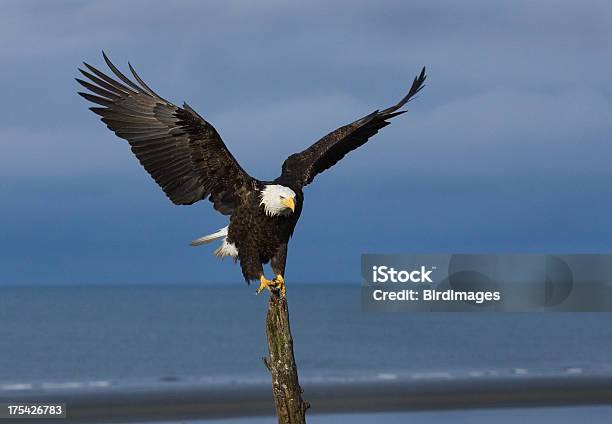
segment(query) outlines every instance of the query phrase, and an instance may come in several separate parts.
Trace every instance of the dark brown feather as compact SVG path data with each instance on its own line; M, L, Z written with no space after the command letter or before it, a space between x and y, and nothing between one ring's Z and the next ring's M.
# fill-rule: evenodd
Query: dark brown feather
M414 80L409 93L395 105L381 111L375 111L359 119L352 123L339 128L328 134L305 150L288 157L282 165L282 174L276 181L282 184L298 187L302 187L312 182L315 176L336 164L340 160L348 153L364 144L381 129L391 123L386 121L407 111L397 111L403 106L423 88L426 77L424 67L420 74Z
M84 98L101 106L89 108L118 136L128 141L132 151L147 171L175 204L190 204L209 197L216 209L225 214L231 214L246 191L254 188L257 182L244 171L233 157L212 125L205 120L186 104L181 108L157 95L141 78L129 64L130 71L138 83L132 81L117 69L103 52L104 61L121 83L85 62L88 71L78 69L89 81L77 79L78 83L90 91L78 93Z

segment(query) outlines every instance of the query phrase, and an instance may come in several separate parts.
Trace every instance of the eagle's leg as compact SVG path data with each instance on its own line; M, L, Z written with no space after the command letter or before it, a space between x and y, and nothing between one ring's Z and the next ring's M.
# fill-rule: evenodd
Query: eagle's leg
M276 288L281 292L282 296L285 296L286 292L285 282L284 278L286 261L287 255L287 244L283 243L279 248L275 256L271 258L271 267L276 276L274 280Z

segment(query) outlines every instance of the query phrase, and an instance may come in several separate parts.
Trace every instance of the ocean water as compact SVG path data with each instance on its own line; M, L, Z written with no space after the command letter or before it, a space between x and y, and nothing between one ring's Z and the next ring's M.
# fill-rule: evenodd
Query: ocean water
M255 296L253 286L237 285L229 287L142 286L8 287L0 289L0 384L78 381L161 381L197 377L268 377L261 359L267 352L264 322L268 295ZM551 372L571 369L610 370L612 366L612 315L603 313L584 314L488 313L471 314L417 313L366 313L361 311L359 285L294 285L287 288L296 357L301 375L308 378L365 373L426 373L479 370L540 370Z

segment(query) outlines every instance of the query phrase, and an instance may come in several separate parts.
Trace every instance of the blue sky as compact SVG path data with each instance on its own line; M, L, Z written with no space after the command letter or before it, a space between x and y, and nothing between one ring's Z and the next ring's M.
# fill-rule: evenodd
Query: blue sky
M107 130L77 94L77 68L83 60L102 67L101 49L123 68L129 59L143 77L159 94L179 104L184 100L214 124L237 159L251 175L265 180L277 177L283 160L337 127L400 99L423 64L428 67L428 85L403 116L306 188L306 206L290 247L287 282L358 282L360 253L427 252L606 252L612 251L612 42L612 4L602 1L574 2L542 1L314 2L156 2L152 1L64 2L0 2L0 149L0 284L243 283L238 266L215 260L209 247L189 248L188 241L225 225L225 218L215 213L207 201L190 207L173 206L132 156L127 145Z

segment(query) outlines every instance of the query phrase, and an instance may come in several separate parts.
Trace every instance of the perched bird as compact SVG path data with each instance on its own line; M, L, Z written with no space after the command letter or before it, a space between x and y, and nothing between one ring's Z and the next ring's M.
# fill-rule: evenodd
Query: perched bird
M80 96L100 106L89 108L119 137L127 140L135 156L175 205L189 205L208 197L216 210L229 217L229 224L222 229L193 241L192 247L218 240L222 243L213 253L220 258L228 256L239 262L246 281L259 280L258 293L267 288L285 294L285 268L288 244L300 215L304 199L303 187L312 182L315 176L334 165L348 153L364 144L383 127L389 125L388 120L405 112L397 111L423 88L426 77L424 68L414 80L408 94L395 105L383 110L377 110L328 134L302 152L291 155L283 162L281 175L273 181L261 181L249 176L232 155L213 126L185 103L179 107L159 96L142 80L129 63L135 82L121 73L103 52L104 60L117 79L112 78L87 63L79 70L89 81L75 79L90 92L80 92ZM263 273L263 265L269 262L275 275L274 280L268 280Z

